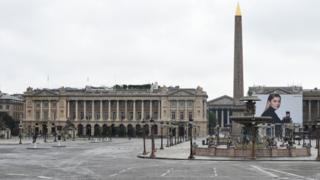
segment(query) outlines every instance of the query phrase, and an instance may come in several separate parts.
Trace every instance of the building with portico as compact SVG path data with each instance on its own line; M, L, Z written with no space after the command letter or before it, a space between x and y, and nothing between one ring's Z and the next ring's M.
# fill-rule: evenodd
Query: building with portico
M154 132L159 135L160 129L162 126L164 134L167 134L169 127L171 133L182 135L186 134L188 130L187 125L189 119L193 119L194 133L198 136L203 136L207 135L207 119L206 110L207 94L201 87L193 88L168 87L155 84L148 84L144 85L117 85L113 87L97 87L87 86L84 88L72 88L64 87L57 89L34 89L29 87L24 94L25 102L26 106L25 111L25 118L23 122L24 132L29 134L36 133L40 134L46 131L49 135L55 132L62 131L68 121L72 123L76 129L77 136L97 136L108 132L115 136L140 136L142 127L146 127L148 135L151 131L151 127L154 127ZM150 119L154 120L155 124L150 124Z

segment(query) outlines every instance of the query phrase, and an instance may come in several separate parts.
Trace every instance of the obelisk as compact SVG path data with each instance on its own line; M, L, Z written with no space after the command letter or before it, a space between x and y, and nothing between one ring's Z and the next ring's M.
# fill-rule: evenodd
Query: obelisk
M233 93L234 103L235 105L239 104L239 99L244 96L244 92L243 73L243 53L242 34L242 19L240 7L239 2L237 5L235 17L235 22L234 51L234 76Z

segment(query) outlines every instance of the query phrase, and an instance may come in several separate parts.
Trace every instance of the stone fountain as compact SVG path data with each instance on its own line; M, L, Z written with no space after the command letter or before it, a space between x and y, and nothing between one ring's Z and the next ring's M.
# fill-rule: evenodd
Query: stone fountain
M240 98L240 102L241 101L245 102L246 106L246 110L242 116L231 116L230 119L234 122L242 125L242 129L246 132L251 134L251 143L252 145L251 150L251 159L256 159L256 142L258 126L260 124L271 124L273 123L273 119L271 117L267 117L255 116L255 108L256 101L260 101L260 99L256 96L252 96L252 92L249 92L247 96ZM242 139L242 143L244 144L245 143Z

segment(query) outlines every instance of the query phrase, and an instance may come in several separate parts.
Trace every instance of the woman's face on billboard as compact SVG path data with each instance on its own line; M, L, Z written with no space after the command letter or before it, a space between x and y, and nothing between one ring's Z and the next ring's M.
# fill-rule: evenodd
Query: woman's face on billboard
M280 97L274 97L270 102L270 106L275 109L278 109L280 107L281 101Z

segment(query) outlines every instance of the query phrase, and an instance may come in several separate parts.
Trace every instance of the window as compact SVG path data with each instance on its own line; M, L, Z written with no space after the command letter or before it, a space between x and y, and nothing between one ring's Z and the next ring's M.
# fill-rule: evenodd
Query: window
M194 107L193 106L193 101L189 100L188 102L187 100L187 106L190 108Z
M173 120L177 118L174 116L176 116L175 112L171 112L171 119Z
M142 117L141 116L141 112L137 112L137 116L138 114L137 119L140 119L140 121Z
M180 112L180 120L183 120L184 118L184 112Z
M4 108L2 107L4 106L0 105L0 109Z
M185 102L183 101L179 101L179 107L184 107L185 106Z
M9 110L9 105L6 105L6 109Z
M120 112L121 120L125 119L125 113L124 112Z
M170 103L170 108L176 108L177 106L177 102L173 100L171 100Z
M112 119L115 120L116 118L116 112L112 112Z
M80 112L80 119L84 119L84 113L82 112Z
M129 120L133 120L133 112L129 112Z
M192 116L192 112L189 112L188 116L189 115L188 119L189 118L190 119L194 118Z

